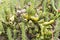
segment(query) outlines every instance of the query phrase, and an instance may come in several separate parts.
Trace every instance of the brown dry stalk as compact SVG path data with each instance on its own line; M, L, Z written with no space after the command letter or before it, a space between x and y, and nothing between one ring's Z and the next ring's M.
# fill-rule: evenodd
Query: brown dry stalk
M52 40L54 40L54 30L52 30Z

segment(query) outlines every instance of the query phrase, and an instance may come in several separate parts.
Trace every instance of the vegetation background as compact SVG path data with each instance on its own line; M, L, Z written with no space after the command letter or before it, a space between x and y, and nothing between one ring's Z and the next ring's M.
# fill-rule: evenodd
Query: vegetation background
M0 40L59 40L60 38L60 0L0 0Z

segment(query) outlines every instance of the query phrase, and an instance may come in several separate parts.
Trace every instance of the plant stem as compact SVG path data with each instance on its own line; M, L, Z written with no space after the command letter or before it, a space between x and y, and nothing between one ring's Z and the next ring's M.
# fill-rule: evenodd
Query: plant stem
M54 5L54 0L51 0L51 4L54 10L58 12L55 6Z
M22 21L21 25L22 35L22 40L26 40L25 28L25 25Z
M43 0L43 6L42 4L43 8L43 12L45 13L46 11L46 0Z
M8 40L13 40L11 30L8 26L7 31Z

